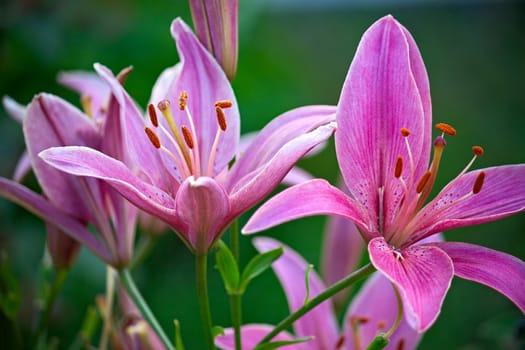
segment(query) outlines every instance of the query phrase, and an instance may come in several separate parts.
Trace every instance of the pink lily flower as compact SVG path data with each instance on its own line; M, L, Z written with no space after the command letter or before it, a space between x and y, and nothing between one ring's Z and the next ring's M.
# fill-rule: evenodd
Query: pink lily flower
M387 332L395 321L397 314L397 306L396 299L391 283L383 276L376 272L364 285L346 311L341 332L338 331L337 318L330 300L325 301L295 322L293 326L295 337L287 332L281 332L271 341L292 340L296 337L314 337L309 341L287 346L286 349L294 350L362 350L381 332ZM305 274L308 264L300 255L280 242L266 237L254 238L254 244L259 251L263 252L283 246L285 252L272 266L286 294L290 312L294 312L303 305L307 292L305 282ZM410 328L406 321L402 320L399 326L392 336L391 341L386 349L397 349L410 350L416 347L422 336ZM272 330L274 326L263 324L249 324L241 327L241 333L243 349L252 349ZM322 280L313 269L309 274L310 299L314 297L327 288ZM235 350L233 329L227 328L224 336L216 337L216 346L223 350Z
M373 265L395 284L403 297L405 314L411 326L421 332L429 328L437 318L444 298L454 275L492 287L507 297L525 313L525 262L510 255L467 243L446 242L414 245L425 238L445 230L492 221L523 211L525 207L525 165L507 165L468 172L472 162L433 199L425 204L435 180L445 145L444 134L454 134L456 130L445 124L436 125L444 133L435 139L433 159L429 168L431 140L431 108L428 77L417 46L408 31L391 16L386 16L372 25L361 40L344 85L337 111L338 130L335 136L338 162L350 195L345 194L322 180L315 180L293 187L274 197L256 212L244 228L245 233L260 231L286 221L310 215L325 214L341 216L354 222L368 245L368 251ZM474 146L474 159L482 153L481 147Z
M98 178L111 185L136 206L168 223L193 252L205 255L233 220L253 206L272 191L300 158L317 145L329 138L335 129L334 116L335 108L330 106L310 106L289 111L272 121L242 155L238 154L239 132L239 115L233 91L222 69L180 18L172 22L171 31L177 45L181 62L163 72L154 87L151 100L159 104L148 106L150 121L145 122L129 97L118 83L111 84L114 94L120 97L127 107L125 116L120 119L120 128L125 131L125 148L136 167L130 168L120 161L92 148L84 147L51 148L40 154L44 161L60 170L74 175ZM110 73L99 67L98 71L110 81ZM178 101L176 109L171 107L173 101ZM230 168L229 163L235 158L235 164Z
M118 268L126 265L130 262L132 255L137 210L113 189L105 183L95 179L78 178L59 171L45 163L38 155L42 150L55 146L81 145L95 147L130 164L130 159L123 153L122 138L117 122L121 113L121 105L117 97L107 94L105 118L95 120L92 115L86 115L65 101L55 96L47 94L41 94L36 96L28 106L23 123L25 140L32 168L43 191L43 196L39 195L20 185L6 179L0 179L0 194L23 206L49 223L50 252L65 250L70 245L75 247L78 242L85 245L108 264ZM101 90L93 89L89 81L79 78L79 83L86 82L83 88L79 86L84 92ZM97 239L86 227L88 223L92 224L99 235ZM63 233L69 234L70 239L64 239ZM123 71L122 79L130 71ZM75 74L68 77L74 78Z

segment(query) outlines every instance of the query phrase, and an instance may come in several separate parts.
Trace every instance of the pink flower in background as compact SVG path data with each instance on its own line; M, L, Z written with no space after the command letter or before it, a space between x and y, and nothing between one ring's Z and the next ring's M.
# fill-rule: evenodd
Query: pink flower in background
M525 313L525 262L510 255L472 244L451 242L415 244L425 238L445 230L492 221L523 211L525 207L525 165L507 165L468 172L472 162L433 199L425 204L434 184L445 144L444 134L454 135L455 129L445 124L436 125L444 133L433 141L434 153L430 167L431 129L431 107L428 79L422 59L413 38L406 29L389 15L378 21L364 34L347 76L337 109L336 151L339 165L350 194L346 194L322 180L313 180L291 188L274 197L256 212L243 230L248 233L259 231L289 220L310 215L325 214L337 215L353 221L368 244L368 249L373 265L394 283L403 297L405 316L412 327L421 332L429 328L437 318L453 275L490 286L506 296ZM482 154L481 146L472 148L476 157Z
M84 147L52 148L41 153L41 157L49 164L71 174L101 179L115 188L125 197L140 208L165 221L172 227L191 250L199 254L206 254L231 222L271 192L299 159L317 145L329 138L335 129L334 116L335 108L330 106L312 106L299 108L281 115L264 128L242 155L238 153L239 131L239 114L233 91L223 71L182 20L176 19L172 24L171 30L177 44L181 62L163 72L154 86L151 99L157 106L149 105L150 122L145 122L131 99L117 82L110 84L113 92L126 108L121 117L119 126L123 132L124 147L134 166L130 168L120 161L92 148ZM107 81L112 80L110 72L98 66L97 70ZM230 168L229 164L234 158L236 163Z
M122 136L117 124L122 106L114 95L110 95L109 88L99 88L106 83L90 74L88 78L74 73L62 77L77 81L78 91L82 91L82 96L98 96L103 93L106 101L98 103L100 99L90 98L90 103L84 103L85 107L89 105L104 108L95 120L93 113L85 114L67 102L55 96L48 94L38 94L27 107L23 123L25 140L30 160L30 165L43 191L41 196L14 182L6 179L0 179L0 194L23 206L35 214L43 218L48 223L49 247L52 256L68 256L76 244L62 235L66 233L74 240L85 245L108 264L117 267L126 266L130 261L132 256L137 210L108 185L98 180L75 177L59 171L45 163L38 155L42 150L56 146L87 146L97 148L129 164L130 160L123 151ZM97 230L97 237L86 228L89 223ZM124 79L130 70L125 70L120 77ZM97 81L96 87L92 81Z
M336 349L361 350L370 343L378 333L388 331L394 322L398 311L395 294L391 285L385 277L377 273L366 282L349 307L343 319L341 333L338 329L336 315L330 300L325 301L295 322L293 326L295 337L314 337L306 342L287 346L286 349L309 350L331 350ZM284 245L284 253L272 266L285 292L291 313L303 306L306 295L305 274L308 264L300 255ZM386 349L398 349L401 345L404 350L414 349L422 336L408 326L407 322L402 320L401 324L391 338L391 342ZM248 324L241 327L241 332L243 349L250 350L272 330L274 326L262 324ZM326 289L324 282L313 270L309 274L310 299ZM221 350L235 350L233 329L225 329L225 335L217 337L216 344ZM272 239L262 237L254 239L254 244L259 251L263 252L281 247L282 243ZM295 339L292 335L287 332L281 332L272 341Z

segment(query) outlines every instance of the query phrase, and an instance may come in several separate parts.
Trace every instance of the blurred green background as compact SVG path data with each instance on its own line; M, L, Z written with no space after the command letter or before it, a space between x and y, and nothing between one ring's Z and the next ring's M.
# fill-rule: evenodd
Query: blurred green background
M359 2L318 0L311 6L301 1L293 2L241 0L239 71L233 84L240 107L243 133L259 129L272 118L291 108L307 104L336 104L348 68L362 33L379 17L391 13L410 30L419 45L430 77L434 120L451 123L458 129L458 136L449 138L436 188L440 188L460 171L471 158L471 145L481 144L487 153L474 165L478 167L525 162L525 6L519 2L489 1L432 2L412 1ZM142 107L147 103L152 85L162 69L177 62L177 54L168 30L173 17L180 16L191 24L187 1L78 1L24 0L0 2L0 95L8 94L23 104L29 102L34 94L43 91L59 94L78 105L78 97L55 83L57 71L77 69L91 70L93 62L101 62L116 72L129 64L135 67L126 84L127 88ZM485 287L455 278L438 321L426 334L420 349L509 349L521 323L523 336L523 317L517 308L501 295ZM203 343L195 289L193 256L173 233L163 236L143 266L134 272L137 282L168 334L172 334L172 319L179 318L187 349L202 349ZM37 265L42 261L45 231L41 222L10 202L0 199L0 249L5 251L23 292L23 303L19 319L23 332L31 327ZM85 249L68 278L58 301L49 334L59 339L59 348L67 348L77 332L87 306L93 304L95 296L104 292L105 268ZM481 244L525 259L525 218L522 214L493 223L447 232L446 239ZM244 300L244 322L249 323L276 323L287 314L286 302L273 273L267 272L251 284ZM277 237L303 254L307 260L318 266L321 240L326 218L315 217L286 224L265 234ZM0 176L10 177L23 147L22 129L1 110L0 115ZM228 300L211 257L210 262L210 290L214 324L230 326ZM324 152L314 158L301 161L301 165L315 175L334 182L337 177L337 163L332 142ZM249 237L241 237L241 260L244 265L254 253ZM25 182L34 188L35 180L30 177Z

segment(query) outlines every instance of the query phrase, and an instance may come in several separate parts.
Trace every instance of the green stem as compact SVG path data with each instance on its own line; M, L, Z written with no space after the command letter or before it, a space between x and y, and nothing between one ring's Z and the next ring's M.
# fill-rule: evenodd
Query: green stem
M207 277L207 254L196 254L196 274L197 290L200 309L200 314L203 325L205 337L206 342L208 350L214 350L214 342L212 332L212 324L211 315L208 296Z
M239 229L238 220L234 220L231 225L230 228L230 240L231 250L234 257L237 263L239 264Z
M403 315L403 303L401 297L397 288L393 283L392 286L394 290L396 298L398 310L396 319L393 325L389 331L384 335L385 338L389 339L398 327L402 319Z
M337 282L315 297L310 300L295 312L284 319L267 335L258 343L261 344L268 342L278 334L290 326L294 322L319 304L328 299L340 291L348 287L361 279L366 277L375 271L375 267L370 264L368 264Z
M123 284L132 299L145 319L150 325L157 334L161 340L168 350L175 350L169 339L164 332L147 304L140 293L134 282L129 270L124 269L119 272L122 284Z
M241 350L242 348L241 334L242 314L242 310L241 303L242 295L237 293L230 295L230 304L232 324L234 329L235 343L235 350Z
M48 326L48 324L55 302L61 288L66 278L68 273L68 269L56 269L55 277L51 286L49 292L46 296L44 307L43 311L40 317L35 338L36 340L36 344L40 344L40 342L44 340L40 338L45 336L45 332Z

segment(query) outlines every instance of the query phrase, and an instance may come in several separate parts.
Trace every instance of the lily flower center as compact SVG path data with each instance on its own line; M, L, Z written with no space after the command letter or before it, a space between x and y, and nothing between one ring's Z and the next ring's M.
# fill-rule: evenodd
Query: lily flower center
M199 139L195 124L187 102L188 98L187 92L183 91L179 97L179 109L185 112L188 120L188 125L179 126L175 120L169 100L163 100L159 102L157 107L161 112L168 127L159 123L156 110L153 104L148 104L148 112L153 128L146 127L145 132L154 147L166 153L174 162L181 175L184 179L191 176L195 178L202 176L212 177L214 164L219 141L222 134L227 128L226 116L224 110L232 106L232 102L225 100L215 102L214 106L217 124L217 130L211 148L208 153L208 159L203 159L203 151L199 143ZM157 132L161 132L167 139L172 147L166 148L161 142Z
M412 238L413 228L417 220L422 218L428 213L428 209L424 206L434 186L441 160L446 144L445 135L452 136L456 135L456 130L450 125L443 123L439 123L435 126L442 133L434 139L434 149L432 162L426 172L418 179L415 178L414 160L412 154L409 139L410 131L405 128L401 128L401 134L404 139L406 147L408 159L409 169L404 169L405 160L400 154L396 162L393 176L398 181L401 186L403 194L397 205L393 219L389 226L385 228L384 238L395 247L399 247ZM447 203L429 215L423 220L430 220L445 209L467 199L481 191L485 178L485 172L480 172L475 180L473 184L472 190L468 193ZM463 170L457 175L456 179L464 175L471 167L476 159L483 155L484 149L479 146L473 146L472 149L474 156ZM409 170L408 176L403 177L403 172Z

